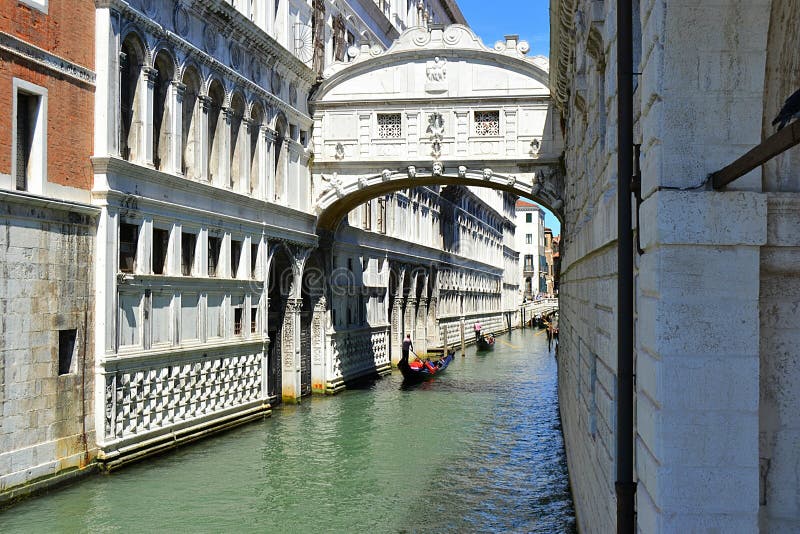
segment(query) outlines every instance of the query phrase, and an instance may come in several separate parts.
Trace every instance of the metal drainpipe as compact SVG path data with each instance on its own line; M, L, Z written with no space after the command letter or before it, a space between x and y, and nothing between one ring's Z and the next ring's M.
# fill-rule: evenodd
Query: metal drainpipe
M632 0L619 0L617 10L617 65L618 109L618 313L617 336L618 342L617 365L617 426L616 463L617 533L626 534L635 532L635 484L633 480L633 323L633 241L632 237L631 184L633 173L633 97Z

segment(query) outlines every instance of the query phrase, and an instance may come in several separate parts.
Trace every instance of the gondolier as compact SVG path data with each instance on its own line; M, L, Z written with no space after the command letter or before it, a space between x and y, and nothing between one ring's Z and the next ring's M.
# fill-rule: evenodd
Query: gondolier
M481 336L481 334L482 326L479 320L474 325L474 331L476 339L477 341Z
M408 365L409 355L410 350L413 349L413 344L411 340L410 334L406 334L406 337L402 344L402 353L401 364Z

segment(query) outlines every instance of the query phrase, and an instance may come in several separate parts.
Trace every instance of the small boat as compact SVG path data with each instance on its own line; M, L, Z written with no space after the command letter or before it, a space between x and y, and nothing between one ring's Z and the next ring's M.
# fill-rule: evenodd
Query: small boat
M477 349L485 351L494 349L496 341L493 334L486 334L479 337L476 342Z
M455 357L455 351L453 350L444 357L434 361L427 359L422 360L418 359L409 363L404 364L401 362L397 365L403 376L405 381L423 381L445 370Z

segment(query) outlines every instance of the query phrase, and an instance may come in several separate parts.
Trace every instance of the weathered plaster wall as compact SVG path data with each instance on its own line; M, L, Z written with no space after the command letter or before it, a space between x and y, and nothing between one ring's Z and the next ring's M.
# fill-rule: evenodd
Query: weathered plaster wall
M0 319L0 400L2 419L0 430L0 501L25 490L26 483L86 465L96 455L93 419L93 332L85 328L93 319L93 280L92 276L94 220L84 209L72 211L66 205L54 210L41 203L16 195L2 194L0 205ZM76 329L76 342L69 373L59 374L59 330Z

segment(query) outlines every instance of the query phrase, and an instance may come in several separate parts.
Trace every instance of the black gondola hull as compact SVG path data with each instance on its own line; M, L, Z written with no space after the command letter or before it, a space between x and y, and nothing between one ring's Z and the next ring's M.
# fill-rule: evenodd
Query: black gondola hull
M488 341L483 336L477 339L476 345L478 350L484 351L493 350L495 346L496 340Z
M447 368L454 358L456 351L451 351L447 356L435 362L431 362L433 370L424 365L417 369L411 367L408 363L400 362L397 367L402 373L405 382L420 382L431 378L439 374Z

